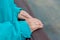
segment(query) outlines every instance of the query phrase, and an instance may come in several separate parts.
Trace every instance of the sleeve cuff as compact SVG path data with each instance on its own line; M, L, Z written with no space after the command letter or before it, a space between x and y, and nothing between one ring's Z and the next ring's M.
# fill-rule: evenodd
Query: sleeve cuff
M22 37L23 36L26 38L30 38L32 33L31 29L29 27L28 23L25 21L19 21L20 26L21 30Z

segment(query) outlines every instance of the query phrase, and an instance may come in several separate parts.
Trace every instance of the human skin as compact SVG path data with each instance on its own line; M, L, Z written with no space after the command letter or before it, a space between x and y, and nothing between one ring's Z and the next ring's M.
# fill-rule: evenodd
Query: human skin
M43 23L41 22L42 21L36 18L34 18L30 15L28 14L30 13L25 12L27 11L21 10L22 11L18 14L18 18L21 18L26 20L29 25L32 32L40 28L43 28Z

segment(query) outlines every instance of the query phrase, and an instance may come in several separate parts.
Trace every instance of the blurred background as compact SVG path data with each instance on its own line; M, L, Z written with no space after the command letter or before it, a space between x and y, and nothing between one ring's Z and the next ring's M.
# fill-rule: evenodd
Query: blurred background
M44 29L50 39L51 40L60 40L60 0L26 0L32 11L34 16L42 21L44 25Z

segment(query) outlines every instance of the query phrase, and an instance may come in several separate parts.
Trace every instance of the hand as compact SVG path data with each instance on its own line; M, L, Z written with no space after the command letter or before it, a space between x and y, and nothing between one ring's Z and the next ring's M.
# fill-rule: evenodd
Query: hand
M40 28L43 28L43 26L42 22L38 19L34 18L29 18L31 19L26 19L26 20L30 26L32 32Z
M18 18L21 18L26 20L30 26L30 27L32 31L32 32L40 28L43 28L43 25L41 21L35 18L34 18L27 13L27 12L23 10L18 14Z

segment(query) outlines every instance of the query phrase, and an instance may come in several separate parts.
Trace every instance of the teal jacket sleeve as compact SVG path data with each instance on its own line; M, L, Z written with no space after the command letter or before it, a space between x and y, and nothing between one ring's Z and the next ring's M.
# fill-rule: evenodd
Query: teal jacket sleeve
M30 38L31 37L31 33L32 33L30 28L27 22L25 21L19 21L19 23L21 30L22 36L26 38Z
M18 21L18 23L21 29L21 33L23 37L24 36L26 38L30 38L31 37L31 33L32 33L27 22L25 21ZM18 17L18 13L21 12L22 8L18 8L15 3L14 5L13 3L15 11L17 14L17 19Z
M3 22L5 23L0 23L0 40L11 40L11 36L14 40L13 36L14 37L16 35L12 36L14 33L13 34L14 29L13 25L9 22Z
M21 35L26 38L29 38L31 36L31 31L27 22L25 21L24 22L16 20L18 19L18 14L22 10L22 8L19 8L13 3L14 2L13 0L6 0L6 1L5 0L1 0L2 2L1 3L4 4L2 7L2 8L5 8L2 12L0 9L1 13L0 14L3 14L0 16L1 19L3 17L4 19L8 19L4 21L3 19L2 20L3 20L3 22L2 23L0 23L0 40L15 40L19 38L21 38ZM9 7L7 9L5 7ZM5 7L3 7L4 5ZM5 3L2 3L5 2ZM5 4L6 3L6 5ZM7 4L7 3L9 3ZM5 11L6 10L6 12ZM7 11L9 11L7 12ZM9 14L7 15L7 14ZM4 15L6 15L4 16ZM11 15L9 16L9 15ZM6 14L5 13L6 13ZM3 15L3 16L2 15ZM17 15L17 16L16 15ZM1 16L2 16L2 17ZM11 19L12 19L12 20Z

